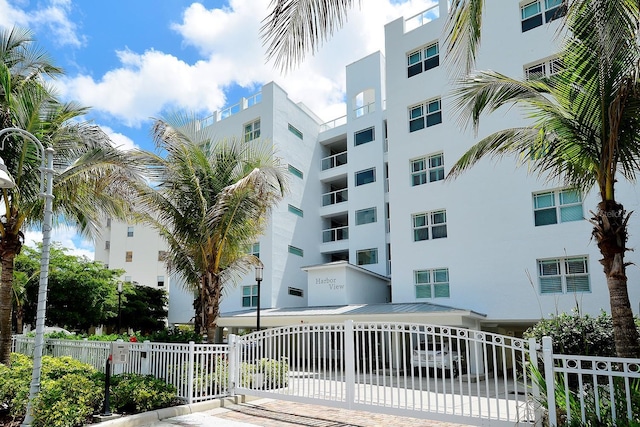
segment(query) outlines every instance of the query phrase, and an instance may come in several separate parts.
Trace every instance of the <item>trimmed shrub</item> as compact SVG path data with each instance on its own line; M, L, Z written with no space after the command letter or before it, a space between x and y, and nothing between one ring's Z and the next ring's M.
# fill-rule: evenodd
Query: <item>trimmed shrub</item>
M9 413L12 417L17 418L23 417L26 409L33 366L32 360L27 356L13 352L10 356L11 367L0 364L0 406L4 405L9 409Z
M33 403L34 426L72 427L85 424L86 420L94 411L95 406L101 399L103 386L100 381L94 368L68 357L56 358L44 355L42 359L41 382L41 389L37 399ZM8 407L10 415L15 419L23 418L26 411L33 366L32 359L24 355L11 353L11 367L0 365L0 403Z
M612 357L616 356L613 334L613 326L611 316L603 311L599 316L594 317L587 314L583 315L575 311L570 314L562 313L549 319L544 319L526 331L523 335L526 339L532 337L541 342L542 337L549 336L553 339L553 353L580 355Z
M86 374L76 373L69 373L56 378L43 379L40 392L34 401L33 410L33 427L69 427L85 425L103 399L102 387Z
M178 404L177 396L175 387L150 375L145 375L126 373L112 377L111 382L111 404L118 412L129 413L134 413L147 411L172 406Z

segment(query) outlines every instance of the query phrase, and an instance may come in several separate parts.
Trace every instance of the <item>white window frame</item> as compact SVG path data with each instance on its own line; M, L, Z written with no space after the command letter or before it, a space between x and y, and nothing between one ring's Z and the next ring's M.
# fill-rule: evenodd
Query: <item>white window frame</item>
M411 186L416 186L438 181L444 180L444 158L443 153L434 154L411 160ZM439 164L436 164L436 159L439 159Z
M522 32L526 32L550 22L556 19L560 18L566 14L566 4L567 0L527 0L520 3L520 12L521 28ZM525 17L524 14L525 10L534 5L538 6L535 13ZM539 16L540 17L536 24L529 26L528 25L525 31L525 22L533 19ZM557 15L559 8L563 7L564 3L565 10L562 14ZM553 4L549 5L551 1Z
M258 285L248 285L242 287L242 297L241 304L243 308L252 308L257 307L258 291ZM244 304L245 298L249 298L249 306ZM249 289L249 293L245 296L245 290Z
M541 295L553 294L590 293L591 289L588 256L574 256L567 257L544 259L537 260L537 266L539 290Z
M407 77L410 78L439 66L439 42L435 41L421 47L408 53L407 56ZM436 53L430 52L428 51L434 47L435 47ZM434 64L433 58L438 58L437 64ZM418 63L420 66L420 71L416 72ZM427 64L428 60L431 63Z
M379 260L378 253L378 249L376 248L370 248L368 249L357 250L356 253L356 259L357 265L373 265L378 264ZM371 262L361 262L360 256L367 254L365 253L370 253L369 258L373 261Z
M550 77L558 73L563 69L562 60L560 57L555 56L538 62L527 65L524 68L524 74L526 80L532 80L539 79L545 77Z
M356 132L354 132L354 146L358 146L362 145L375 141L375 126L373 126L363 129L362 129ZM371 131L371 139L359 143L357 142L358 136L359 135L366 133L364 132L368 132Z
M260 138L261 128L260 118L257 119L252 121L245 124L243 128L244 130L244 142L248 142Z
M370 184L376 182L376 168L374 167L363 170L355 172L354 178L355 184L355 186L360 186ZM358 183L358 176L369 172L371 171L373 176L373 180L368 182Z
M449 268L433 268L435 269L414 270L414 294L416 299L450 298L450 285ZM423 295L425 290L428 290L428 296Z
M258 258L260 258L260 242L257 242L250 245L249 246L248 250L248 254L255 256Z
M436 97L416 105L410 106L408 110L409 128L410 133L418 131L442 123L442 100L440 97ZM438 121L429 124L429 119L433 117L438 117ZM420 123L423 125L413 128L412 128L412 123Z
M293 205L289 204L288 205L288 211L293 214L302 218L304 215L304 214L303 210Z
M358 225L364 225L374 223L378 222L377 221L377 207L372 207L370 208L363 209L357 210L355 212L355 224ZM373 221L363 222L358 220L358 214L364 214L368 212L372 212L373 213L372 218L373 216Z
M428 240L434 240L448 237L448 232L446 216L446 210L442 209L440 210L417 213L412 215L412 221L413 241L418 242ZM438 229L438 237L434 237L434 229ZM426 236L417 234L422 232L426 232ZM443 228L445 234L441 236Z
M304 179L304 173L299 169L290 164L288 164L288 171L293 175L301 179Z
M533 193L533 202L534 226L538 227L563 223L584 220L583 196L578 190L567 188L564 189L550 190ZM555 222L545 223L538 224L537 213L542 212L549 211L554 209L555 213ZM570 209L572 210L576 207L579 206L582 213L581 218L573 219L563 217L563 213ZM553 204L548 206L539 206L537 201L545 197L551 195ZM579 202L569 201L564 201L564 194L570 195L569 194L577 195L579 199Z
M289 123L288 124L288 130L297 137L301 140L303 140L303 133L297 128Z

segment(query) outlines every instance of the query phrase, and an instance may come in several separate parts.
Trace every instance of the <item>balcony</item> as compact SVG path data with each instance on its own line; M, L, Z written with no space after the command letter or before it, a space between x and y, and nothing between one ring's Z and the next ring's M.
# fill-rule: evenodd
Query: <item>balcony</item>
M360 106L354 109L354 114L356 118L360 117L364 115L372 113L376 111L375 104L375 102L373 102L368 104Z
M347 151L342 151L344 152L339 153L326 157L322 159L322 169L323 171L347 164Z
M322 197L322 206L327 206L342 203L348 201L348 191L347 187L342 189L323 194Z
M333 242L338 241L344 240L348 240L348 226L341 226L343 227L332 228L323 230L323 243Z

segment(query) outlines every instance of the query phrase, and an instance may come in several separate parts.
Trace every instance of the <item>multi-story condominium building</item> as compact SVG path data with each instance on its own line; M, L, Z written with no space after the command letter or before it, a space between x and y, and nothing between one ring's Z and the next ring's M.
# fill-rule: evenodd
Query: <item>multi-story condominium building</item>
M455 180L444 179L452 165L474 142L496 130L527 124L524 112L513 109L500 110L483 118L477 135L462 125L451 92L459 75L444 56L443 37L448 2L443 2L408 19L400 18L385 25L385 57L379 51L346 66L346 116L324 124L309 109L292 101L276 83L265 84L258 95L211 116L202 126L215 126L219 135L270 139L290 172L290 193L273 212L266 232L252 248L264 263L265 272L261 287L261 325L273 326L304 322L340 321L347 318L436 323L516 334L546 315L574 310L594 314L609 308L608 291L588 218L598 202L595 191L584 194L527 173L527 168L515 166L520 159L484 160ZM476 68L491 69L515 78L533 78L556 70L558 23L552 19L560 2L538 1L487 3L483 22L484 32ZM133 279L143 273L150 275L140 283L160 283L164 274L149 240L136 243L138 226L133 237L111 225L110 247L99 241L95 257L113 267L124 268ZM257 287L252 276L225 292L219 326L228 328L253 328L256 320ZM170 322L187 322L192 315L191 297L180 299L171 288ZM618 198L628 209L637 211L639 198L635 187L622 181L618 183ZM636 313L640 299L638 267L628 267L630 299ZM629 248L637 247L638 213L631 218ZM629 252L628 260L638 264L637 253Z

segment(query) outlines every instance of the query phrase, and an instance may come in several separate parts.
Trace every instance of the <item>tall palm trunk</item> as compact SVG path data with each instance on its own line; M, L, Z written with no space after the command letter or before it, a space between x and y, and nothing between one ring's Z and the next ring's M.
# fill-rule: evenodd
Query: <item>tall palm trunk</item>
M17 334L21 334L23 333L24 325L24 308L22 305L18 305L20 306L17 306L15 311L16 325L16 332Z
M205 326L207 334L207 343L214 343L217 325L217 319L219 315L219 302L221 298L221 284L218 276L211 274L206 282L205 291Z
M634 320L627 289L626 265L624 261L624 255L626 250L627 234L627 225L630 214L626 213L622 205L613 200L604 200L598 204L597 212L591 221L594 225L593 235L603 256L600 261L603 265L609 291L611 312L613 323L616 352L619 357L640 357L640 345L638 332Z
M0 363L8 365L10 361L12 328L11 322L12 316L12 298L11 298L13 279L14 261L15 256L19 253L21 246L21 242L18 236L6 233L0 244L0 254L2 269L0 280Z

